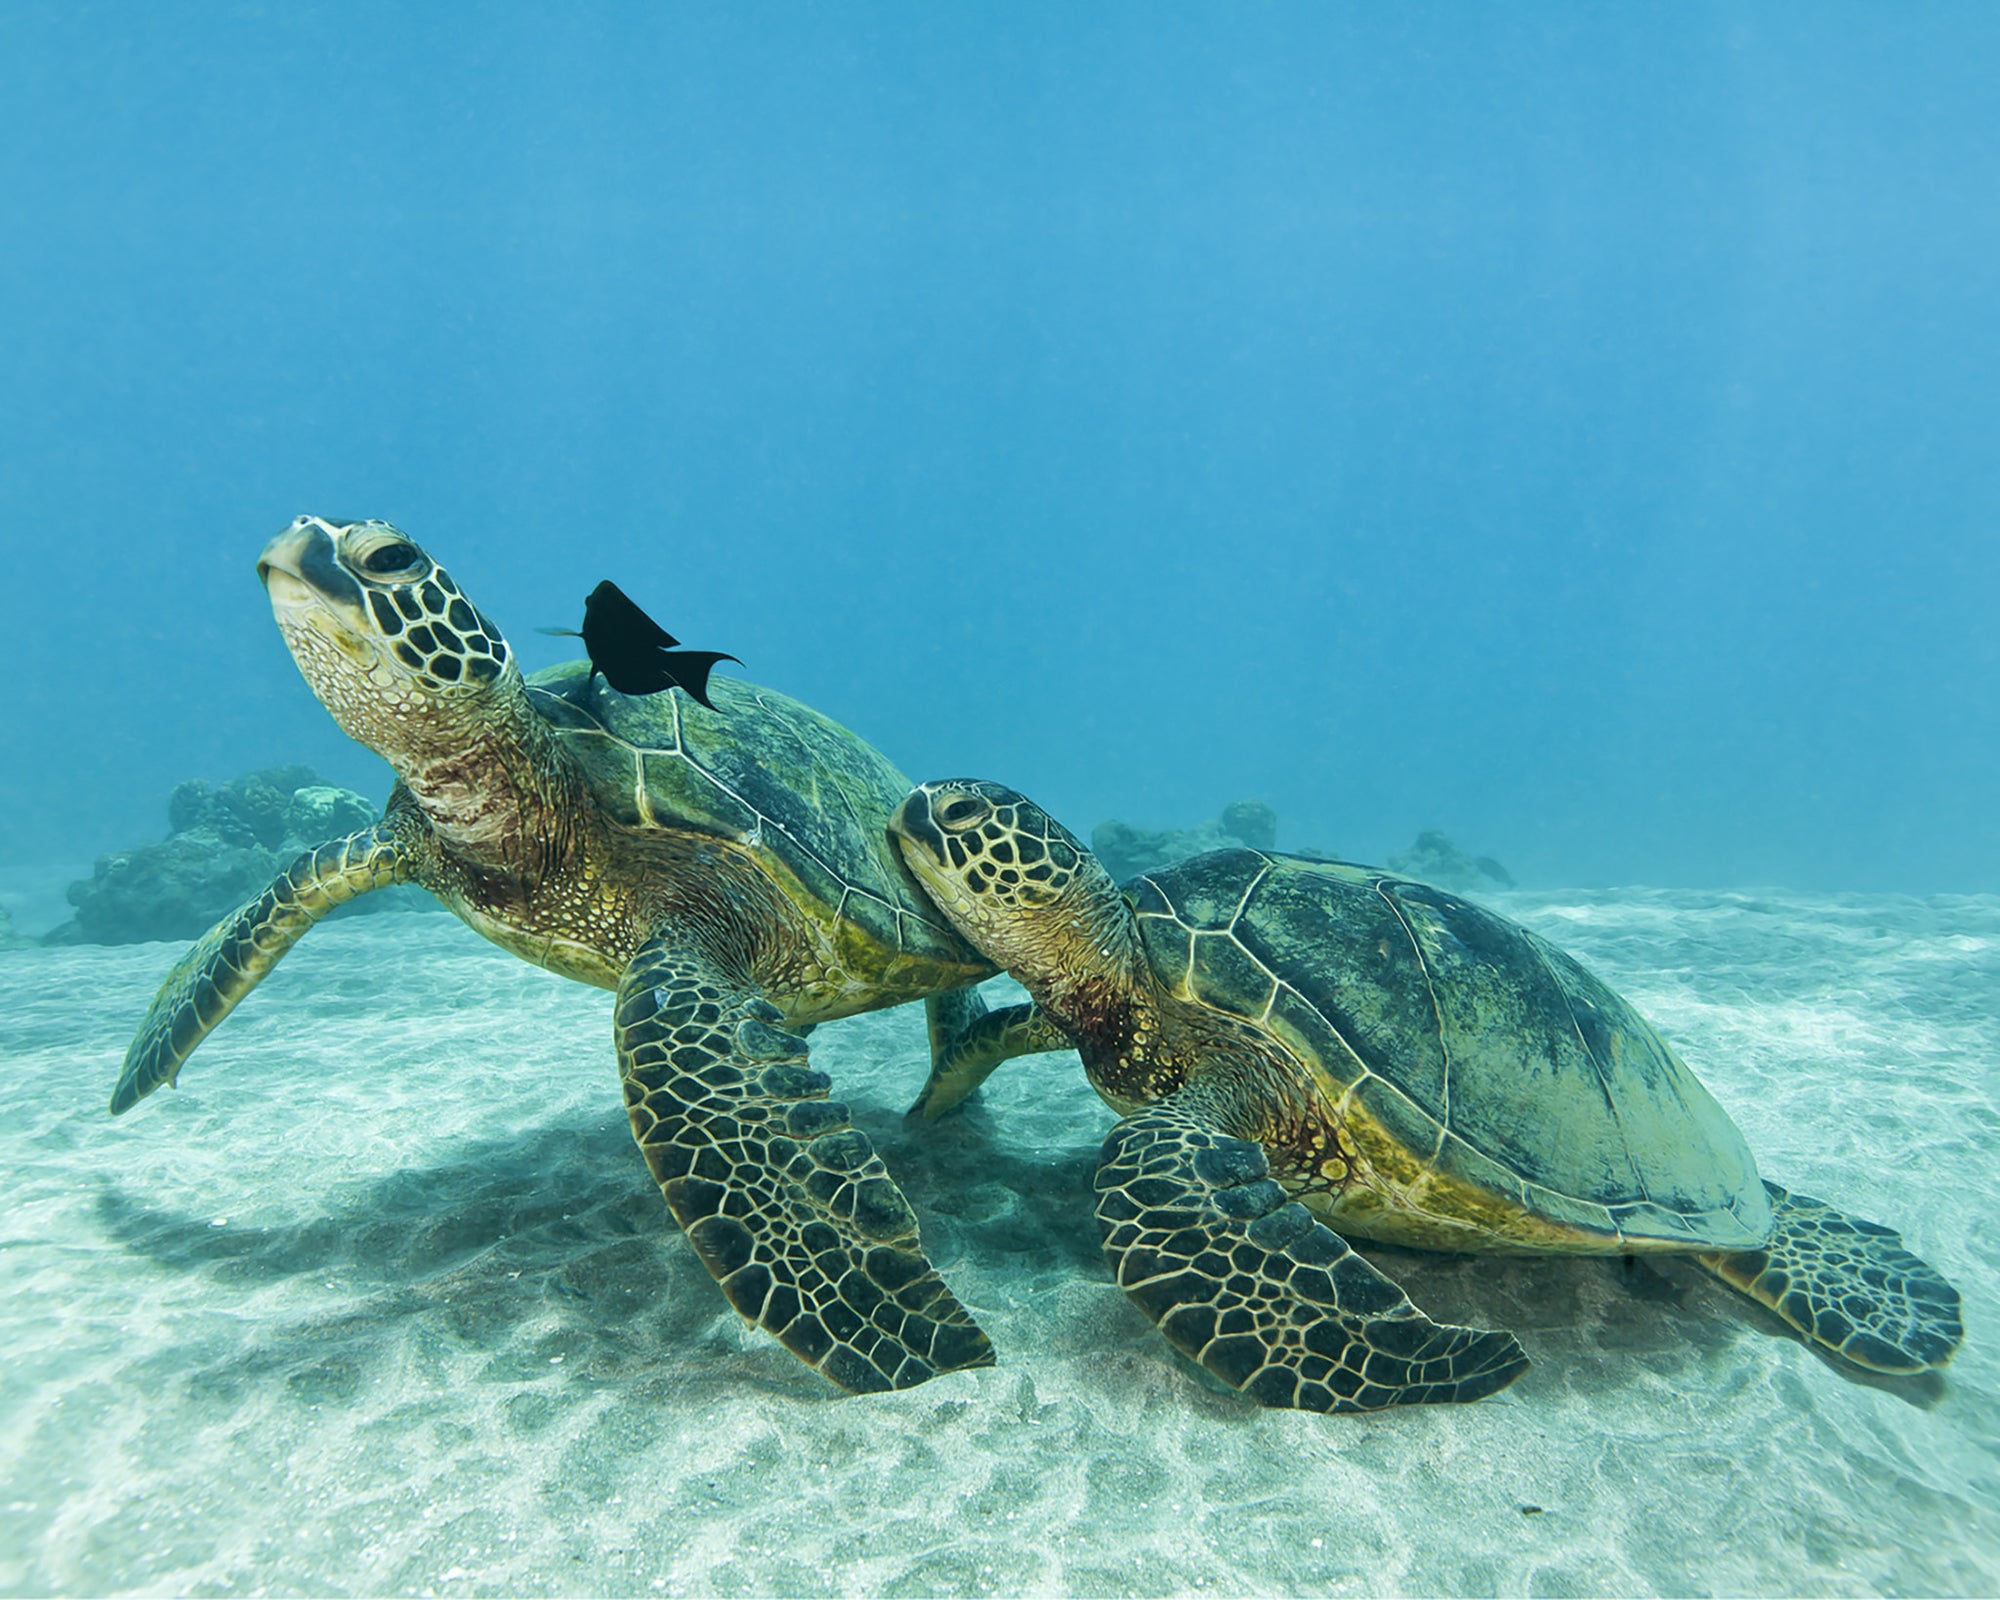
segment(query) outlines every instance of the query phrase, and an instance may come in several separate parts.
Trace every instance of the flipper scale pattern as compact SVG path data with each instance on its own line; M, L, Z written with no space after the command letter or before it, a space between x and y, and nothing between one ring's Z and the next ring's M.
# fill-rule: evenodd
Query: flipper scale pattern
M391 825L385 821L346 837L329 841L297 857L260 895L219 922L187 951L163 982L130 1045L109 1106L113 1115L121 1114L158 1087L174 1083L183 1064L201 1042L250 993L317 921L357 896L408 878Z
M1959 1292L1905 1247L1897 1232L1765 1181L1773 1212L1773 1235L1761 1250L1699 1255L1700 1264L1731 1287L1759 1302L1807 1337L1864 1368L1891 1374L1910 1374L1945 1364L1963 1339Z
M616 1036L632 1130L676 1219L735 1308L833 1381L854 1392L908 1387L947 1371L993 1363L992 1346L924 1258L916 1216L844 1104L826 1098L831 1080L807 1065L805 1039L783 1030L779 1011L717 964L663 936L643 945L619 988Z
M1098 1216L1117 1282L1177 1348L1227 1383L1267 1405L1321 1412L1370 1411L1392 1405L1477 1400L1507 1385L1527 1366L1526 1357L1510 1334L1435 1324L1333 1232L1284 1196L1259 1145L1224 1133L1202 1100L1183 1091L1122 1120L1106 1141L1097 1178Z

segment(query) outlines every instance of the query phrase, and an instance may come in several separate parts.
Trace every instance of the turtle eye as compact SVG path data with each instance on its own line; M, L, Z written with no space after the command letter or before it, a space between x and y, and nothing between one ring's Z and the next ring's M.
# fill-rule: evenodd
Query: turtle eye
M978 796L960 795L947 800L937 807L933 814L936 821L942 826L956 831L968 828L984 818L991 811L990 803Z
M412 569L419 564L421 557L416 547L406 542L393 541L379 547L363 558L361 565L364 570L374 575L387 576Z

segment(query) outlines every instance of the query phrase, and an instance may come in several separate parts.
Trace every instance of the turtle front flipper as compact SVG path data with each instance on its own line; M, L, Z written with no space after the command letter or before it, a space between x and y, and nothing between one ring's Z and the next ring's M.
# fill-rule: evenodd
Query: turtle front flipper
M1475 1401L1507 1385L1525 1369L1528 1360L1511 1334L1435 1324L1398 1288L1296 1202L1288 1202L1259 1144L1228 1135L1208 1108L1186 1088L1126 1117L1106 1140L1096 1180L1097 1214L1117 1282L1177 1348L1227 1383L1268 1406L1325 1412L1367 1411L1400 1404Z
M128 1051L109 1108L119 1115L162 1084L173 1084L183 1063L201 1042L262 980L310 928L338 906L375 889L407 879L411 875L399 851L393 824L386 820L302 854L255 899L220 922L191 947L163 981Z
M619 986L616 1041L632 1129L676 1219L736 1309L842 1388L858 1392L910 1387L941 1373L994 1363L992 1346L923 1256L915 1214L842 1102L826 1099L831 1079L807 1065L805 1041L780 1027L783 1014L728 962L704 954L700 939L663 932L642 945Z
M1766 1306L1795 1329L1849 1362L1885 1374L1912 1374L1946 1364L1962 1340L1959 1292L1905 1247L1897 1233L1766 1181L1773 1212L1773 1235L1761 1250L1699 1255L1700 1264L1724 1283Z
M907 1114L912 1119L933 1120L956 1108L1003 1062L1022 1055L1072 1049L1075 1042L1031 1001L989 1011L976 990L962 990L931 997L928 1003L932 1065L928 1081Z

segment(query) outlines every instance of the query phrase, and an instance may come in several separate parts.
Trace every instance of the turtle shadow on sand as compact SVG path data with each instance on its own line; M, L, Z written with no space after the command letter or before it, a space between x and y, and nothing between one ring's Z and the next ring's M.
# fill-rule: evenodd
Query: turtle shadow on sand
M1846 1382L1883 1392L1924 1410L1936 1405L1948 1391L1948 1377L1938 1369L1907 1375L1878 1373L1840 1359L1759 1304L1730 1292L1681 1258L1580 1256L1500 1257L1426 1251L1367 1241L1358 1247L1371 1263L1417 1298L1458 1319L1492 1321L1515 1330L1533 1359L1522 1388L1551 1383L1583 1394L1616 1397L1650 1377L1702 1384L1710 1374L1757 1359L1755 1350L1773 1338L1812 1355L1817 1365Z
M677 1231L660 1211L622 1122L572 1119L547 1123L515 1135L466 1140L450 1160L403 1168L339 1186L328 1203L296 1220L243 1225L204 1210L141 1202L107 1178L95 1206L104 1232L124 1249L178 1271L207 1271L216 1281L251 1286L343 1272L358 1284L390 1288L457 1277L476 1283L483 1274L509 1281L529 1268L547 1272L609 1242L645 1238L671 1250ZM953 1233L960 1252L998 1257L1046 1247L1065 1268L1095 1267L1102 1261L1085 1210L1093 1152L1080 1148L1056 1157L1010 1149L976 1105L946 1128L946 1137L916 1136L900 1128L893 1113L855 1097L856 1121L875 1130L878 1144L903 1162L927 1232ZM1004 1216L966 1202L980 1188L1004 1190L1011 1202ZM975 1144L979 1182L968 1186L963 1163ZM649 1298L667 1299L674 1286L659 1284Z
M1545 1386L1592 1396L1629 1394L1648 1378L1686 1382L1746 1359L1746 1350L1772 1335L1812 1353L1821 1368L1925 1410L1941 1401L1949 1384L1941 1371L1900 1377L1872 1372L1830 1356L1775 1315L1712 1282L1689 1264L1671 1257L1561 1256L1495 1257L1358 1241L1359 1253L1414 1298L1456 1320L1506 1326L1517 1331L1533 1362L1521 1383L1527 1392ZM1098 1141L1055 1151L1024 1151L1007 1140L1003 1115L977 1090L956 1115L926 1125L921 1135L892 1150L899 1167L934 1206L973 1172L1021 1197L1014 1215L982 1221L967 1232L955 1275L962 1280L1002 1259L1048 1265L1069 1274L1113 1282L1089 1212ZM1228 1392L1193 1362L1177 1356L1173 1363L1201 1388ZM1134 1346L1147 1346L1153 1328L1137 1307L1128 1307ZM1005 1343L1018 1351L1036 1335L1016 1326ZM1023 1304L1025 1321L1047 1317L1039 1306Z
M152 1355L199 1396L228 1402L278 1381L301 1403L346 1403L414 1328L476 1360L480 1381L559 1380L595 1388L669 1384L757 1389L810 1401L825 1392L773 1349L731 1341L734 1321L707 1290L707 1274L664 1215L619 1123L573 1118L459 1145L453 1157L341 1185L324 1207L257 1224L218 1219L209 1211L141 1202L107 1179L95 1204L103 1233L130 1254L243 1291L288 1283L341 1288L343 1304L265 1323L250 1345L185 1364L168 1348ZM1626 1391L1645 1374L1668 1377L1728 1361L1737 1342L1774 1332L1810 1349L1786 1324L1672 1264L1597 1258L1497 1259L1367 1245L1373 1263L1445 1313L1515 1326L1537 1359L1527 1379L1594 1395ZM856 1113L903 1175L933 1253L983 1312L1017 1324L1006 1343L1014 1359L1054 1336L1038 1283L1110 1278L1088 1210L1096 1141L1034 1151L1008 1142L1001 1117L976 1094L959 1116L916 1132L882 1106L857 1102ZM1925 1408L1945 1393L1940 1374L1891 1379L1825 1358L1827 1369ZM1143 1314L1127 1306L1135 1345L1152 1335Z
M192 1209L140 1203L108 1180L97 1204L100 1221L121 1246L177 1270L207 1270L218 1281L254 1285L342 1270L360 1282L393 1285L468 1269L482 1258L531 1250L554 1257L596 1231L669 1233L654 1211L632 1203L647 1196L644 1172L636 1169L622 1125L550 1124L518 1136L467 1141L451 1161L390 1172L337 1186L328 1199L295 1221L246 1226ZM585 1219L605 1218L594 1231Z
M227 1400L277 1381L308 1402L341 1402L412 1336L472 1357L482 1382L551 1378L598 1387L670 1382L720 1390L746 1385L811 1401L826 1390L776 1349L741 1340L734 1315L714 1297L707 1271L665 1214L622 1120L567 1117L509 1135L465 1140L447 1157L343 1183L318 1199L276 1200L247 1221L142 1198L107 1178L94 1205L102 1232L122 1250L180 1274L199 1274L241 1302L251 1290L295 1284L312 1308L254 1323L250 1345L185 1361L166 1346L147 1357L203 1395ZM887 1107L858 1102L855 1116L900 1161L929 1245L956 1275L1005 1302L1005 1284L1023 1265L1066 1279L1104 1271L1087 1211L1088 1153L1057 1161L998 1147L975 1114L959 1125L978 1139L979 1182L966 1183L961 1142L910 1136Z
M289 1388L310 1400L340 1399L376 1363L413 1334L476 1360L481 1380L549 1377L551 1353L566 1357L561 1377L603 1384L654 1375L701 1347L718 1315L703 1266L676 1241L622 1125L572 1121L464 1144L455 1158L342 1185L322 1202L261 1222L223 1220L193 1209L140 1202L108 1180L95 1206L103 1231L124 1249L178 1273L199 1273L240 1301L250 1289L297 1285L300 1312L269 1316L240 1347L188 1363L194 1390L226 1397L280 1373Z
M918 1128L884 1116L877 1142L893 1157L918 1200L927 1236L937 1231L935 1247L942 1257L959 1256L962 1267L1010 1263L1023 1269L1056 1268L1065 1274L1108 1275L1088 1208L1098 1140L1057 1149L1024 1149L1008 1140L1002 1119L975 1100L959 1118Z

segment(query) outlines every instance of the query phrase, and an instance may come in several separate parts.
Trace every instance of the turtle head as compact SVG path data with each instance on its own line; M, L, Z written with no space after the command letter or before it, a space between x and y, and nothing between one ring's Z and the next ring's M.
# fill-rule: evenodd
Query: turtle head
M1115 968L1132 951L1136 937L1131 910L1103 865L1070 832L1024 795L1000 785L978 780L947 780L921 784L904 799L890 821L889 830L912 873L958 931L985 956L1010 971L1041 999L1077 976Z
M421 759L434 749L462 747L468 729L493 718L518 692L519 674L503 636L424 550L390 524L378 520L346 521L301 515L265 548L256 566L288 646L304 677L344 730L403 770L406 759Z

